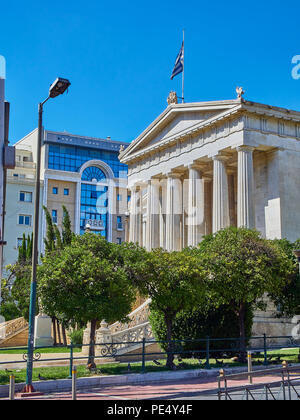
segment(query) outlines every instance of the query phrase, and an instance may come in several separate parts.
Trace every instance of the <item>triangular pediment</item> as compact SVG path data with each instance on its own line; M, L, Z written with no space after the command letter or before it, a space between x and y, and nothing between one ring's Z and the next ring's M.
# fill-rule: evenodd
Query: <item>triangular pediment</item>
M152 148L168 139L186 132L192 129L202 123L210 120L227 111L229 111L240 104L240 102L235 100L230 101L206 102L201 103L181 104L171 105L139 136L130 145L120 156L121 161L130 157L146 149Z

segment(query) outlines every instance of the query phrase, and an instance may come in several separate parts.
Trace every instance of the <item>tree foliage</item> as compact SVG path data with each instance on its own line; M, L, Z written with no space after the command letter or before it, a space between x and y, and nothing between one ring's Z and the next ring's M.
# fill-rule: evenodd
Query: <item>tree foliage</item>
M88 233L82 236L74 236L70 245L54 253L46 254L38 271L39 287L39 293L44 310L56 316L62 316L67 320L74 323L91 322L91 344L90 363L93 357L96 322L104 319L108 322L123 321L127 319L127 314L131 312L131 307L135 297L134 289L129 285L127 274L116 258L118 251L118 245L108 242L99 235Z
M172 341L174 337L173 332L173 324L176 316L181 310L192 308L199 303L203 295L202 278L202 272L198 260L192 255L187 254L183 252L167 252L161 249L157 249L149 252L133 244L124 244L122 248L125 261L125 265L131 279L141 295L152 299L151 305L151 309L159 312L163 316L166 328L167 349L168 353L167 362L167 366L173 367L173 363L174 355L172 354L174 349Z
M299 268L298 263L293 251L300 248L300 240L293 243L285 239L281 239L279 240L272 240L273 244L281 249L290 261L293 267L289 275L289 281L284 284L282 288L276 291L271 290L268 295L276 306L278 310L276 314L277 317L286 317L291 318L296 315L300 315L300 285Z
M293 270L293 265L291 261L281 249L270 241L263 239L257 231L244 228L229 227L205 238L198 248L189 251L193 254L197 255L200 263L205 267L206 275L206 282L209 299L217 305L231 305L239 317L240 325L241 349L245 350L245 312L247 303L253 307L258 304L265 294L270 292L277 293L289 282L290 275Z
M225 339L225 340L211 341L210 348L216 358L221 355L217 350L224 350L232 347L239 348L239 343L225 338L230 339L239 337L239 320L237 314L230 305L223 305L216 307L211 303L205 302L190 310L184 310L178 313L174 319L173 332L173 336L175 340L181 341L181 347L184 352L185 358L195 354L201 358L205 354L207 337L214 339ZM156 339L162 341L166 341L166 328L163 316L159 311L152 311L150 315L150 322ZM246 312L246 336L251 338L251 333L253 321L253 314L251 309L248 304ZM164 350L167 347L163 345Z

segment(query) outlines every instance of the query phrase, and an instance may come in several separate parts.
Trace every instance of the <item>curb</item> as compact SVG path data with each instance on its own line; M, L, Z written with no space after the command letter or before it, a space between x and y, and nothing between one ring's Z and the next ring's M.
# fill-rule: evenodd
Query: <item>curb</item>
M135 374L102 376L83 378L78 378L76 386L78 390L93 387L103 387L129 385L145 385L155 383L171 382L177 380L199 378L203 379L208 378L217 378L220 369L203 370L205 369L199 369L197 370L186 370L178 372L170 372L166 371L162 372L154 372L142 374ZM71 391L72 387L72 379L58 379L60 380L40 381L33 382L34 389L38 392L58 392ZM9 385L0 385L0 398L6 398L9 394ZM247 368L236 368L226 369L226 374L247 372ZM21 392L25 384L26 383L15 384L15 393Z

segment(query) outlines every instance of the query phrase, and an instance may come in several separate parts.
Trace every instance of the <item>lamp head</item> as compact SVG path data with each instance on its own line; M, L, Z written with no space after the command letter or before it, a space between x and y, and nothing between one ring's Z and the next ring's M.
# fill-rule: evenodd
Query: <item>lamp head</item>
M50 98L54 98L64 93L68 88L71 84L69 80L67 79L61 78L57 78L50 87L49 92L49 96Z

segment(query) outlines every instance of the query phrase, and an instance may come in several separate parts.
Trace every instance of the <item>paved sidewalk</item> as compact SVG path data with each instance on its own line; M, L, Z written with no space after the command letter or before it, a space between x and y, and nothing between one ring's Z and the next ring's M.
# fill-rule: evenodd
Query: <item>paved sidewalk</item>
M43 353L40 360L38 362L34 362L34 367L44 367L57 365L58 366L65 366L69 365L69 361L70 355L69 353ZM0 362L9 362L20 361L20 363L10 363L0 364L0 370L9 369L21 369L26 368L26 362L23 358L23 354L4 354L0 351ZM66 360L48 361L46 359L68 359ZM85 363L84 359L82 363ZM26 353L26 351L23 352Z
M77 395L77 400L117 400L121 401L136 400L175 400L188 399L193 400L202 399L210 399L217 400L218 385L215 378L208 379L192 378L173 381L165 383L159 383L140 385L129 385L119 386L91 387L83 391L79 391ZM47 393L38 397L25 398L31 400L71 400L71 392L59 392L54 393ZM281 375L270 375L260 378L254 378L253 384L253 388L258 385L267 383L275 386L281 379ZM228 387L237 390L242 386L249 385L247 380L236 380L234 381L228 381Z

